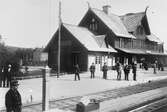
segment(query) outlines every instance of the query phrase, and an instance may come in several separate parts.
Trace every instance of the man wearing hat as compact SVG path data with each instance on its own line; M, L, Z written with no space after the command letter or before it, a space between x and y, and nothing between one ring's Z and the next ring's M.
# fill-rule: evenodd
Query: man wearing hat
M6 109L7 111L5 112L21 112L22 101L21 100L21 96L18 90L17 91L18 85L19 85L17 80L12 80L11 82L11 86L7 93L6 92L5 101Z

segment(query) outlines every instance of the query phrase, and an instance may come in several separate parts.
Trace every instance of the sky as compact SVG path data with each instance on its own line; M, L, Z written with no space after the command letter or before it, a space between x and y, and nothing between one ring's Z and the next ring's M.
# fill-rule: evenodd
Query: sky
M11 46L31 48L40 47L45 47L58 27L58 14L59 10L58 6L60 0L0 0L0 33L6 45L11 45ZM63 22L65 23L77 25L83 17L88 9L88 3L89 1L90 7L95 8L102 9L102 6L107 4L111 6L111 12L117 15L123 15L127 13L141 12L145 10L146 6L150 6L147 11L147 15L151 32L161 39L165 45L165 49L167 49L166 27L167 25L167 13L165 12L167 9L167 0L61 0L61 17Z

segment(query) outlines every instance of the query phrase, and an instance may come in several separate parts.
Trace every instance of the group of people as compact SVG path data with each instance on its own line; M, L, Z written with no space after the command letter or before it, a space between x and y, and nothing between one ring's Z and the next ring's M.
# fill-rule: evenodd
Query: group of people
M11 83L12 78L13 80L13 75L12 68L11 64L3 66L0 66L0 87L10 87Z
M132 69L133 76L133 80L136 81L136 78L137 64L135 60L132 64L132 65L125 64L123 67L121 64L121 62L120 64L118 60L115 66L115 68L117 72L117 80L121 80L121 75L123 70L124 72L125 80L129 80L129 77L130 69ZM80 80L80 74L79 76L80 70L79 65L77 64L74 66L75 70L74 68L75 72L74 70L75 74L75 78L74 80L76 81L78 77L78 80ZM95 70L96 68L94 63L93 62L89 69L90 71L90 78L95 78ZM106 63L104 63L103 67L102 65L103 79L107 79L107 75L108 67Z
M18 90L17 91L18 85L18 81L14 78L15 76L15 67L11 67L13 66L10 64L5 64L4 66L0 66L0 87L6 87L4 88L8 87L10 88L7 92L5 96L5 100L6 112L21 112L21 108L22 104L21 96Z
M127 63L123 66L122 67L121 62L120 64L118 60L115 66L115 68L117 72L117 80L121 80L122 71L124 71L125 80L129 80L129 76L130 70L132 67L133 79L134 80L136 81L136 78L137 64L135 60L132 65L128 65ZM102 68L103 74L103 78L106 79L107 79L107 74L108 68L105 62L104 65Z

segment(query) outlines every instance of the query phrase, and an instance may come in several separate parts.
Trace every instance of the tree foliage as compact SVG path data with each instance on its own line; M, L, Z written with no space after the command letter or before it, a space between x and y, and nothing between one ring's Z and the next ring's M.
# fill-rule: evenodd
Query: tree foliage
M0 62L1 66L5 64L7 61L9 57L8 58L9 54L10 53L8 53L6 48L4 44L0 43Z
M19 64L19 60L18 57L17 57L15 52L10 52L6 46L5 45L5 44L0 42L0 66L4 66L10 64L16 65Z

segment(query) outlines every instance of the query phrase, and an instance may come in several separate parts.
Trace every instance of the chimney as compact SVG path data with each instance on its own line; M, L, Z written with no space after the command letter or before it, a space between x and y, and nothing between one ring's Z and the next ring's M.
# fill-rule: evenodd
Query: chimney
M103 7L103 11L107 14L109 14L109 13L111 6L109 5L104 5Z

